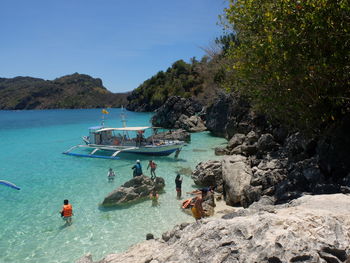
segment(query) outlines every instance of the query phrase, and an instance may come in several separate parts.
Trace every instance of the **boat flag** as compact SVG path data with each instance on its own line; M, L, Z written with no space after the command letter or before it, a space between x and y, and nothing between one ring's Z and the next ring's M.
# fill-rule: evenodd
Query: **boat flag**
M103 109L102 108L102 113L105 114L109 114L109 112L107 110Z

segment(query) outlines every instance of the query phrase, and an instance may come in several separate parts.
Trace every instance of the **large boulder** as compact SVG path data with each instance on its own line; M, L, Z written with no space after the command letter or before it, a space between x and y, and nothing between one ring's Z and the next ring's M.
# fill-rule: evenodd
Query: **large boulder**
M196 167L192 174L191 178L193 179L196 185L203 186L208 186L206 187L217 185L222 185L222 176L221 161L216 161L211 160L204 162L200 162Z
M202 120L198 116L194 116L203 110L203 106L199 102L194 100L190 98L188 99L177 96L173 96L168 99L160 108L158 108L155 114L152 118L152 125L166 128L170 129L175 128L181 128L185 129L189 131L203 130L204 125Z
M312 263L316 262L325 263L331 263L349 262L350 248L350 213L348 208L350 204L350 196L339 194L334 195L305 196L286 205L257 207L239 210L226 219L211 218L190 224L182 224L162 235L162 239L154 239L142 242L133 246L123 253L108 255L98 263L132 263L137 262L164 263L168 262L177 263L195 263L199 262L236 263L240 262L245 263L255 262L266 263L299 262Z
M148 196L154 188L158 191L162 191L165 185L164 178L158 177L154 180L146 176L137 176L132 179L128 181L118 188L114 190L106 196L101 205L104 206L114 206L134 202L142 199Z
M235 155L226 157L222 161L222 175L223 179L224 189L226 193L226 203L233 206L236 205L243 205L241 201L243 200L244 193L244 189L249 186L252 178L252 171L247 159L247 158L241 155Z
M205 131L206 129L204 122L200 117L195 115L191 116L190 117L183 114L182 114L179 119L175 122L174 127L175 128L180 128L190 132L198 132Z

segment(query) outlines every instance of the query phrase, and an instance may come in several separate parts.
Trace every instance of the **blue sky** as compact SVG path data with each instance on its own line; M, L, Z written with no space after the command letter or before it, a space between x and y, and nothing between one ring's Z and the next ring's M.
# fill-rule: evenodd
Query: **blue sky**
M106 88L114 92L123 92L133 90L144 81L161 70L165 70L175 61L181 59L187 61L194 56L200 59L205 53L202 48L208 47L213 43L214 39L223 33L221 26L217 25L218 17L228 3L224 0L63 0L0 0L0 77L30 76L52 80L58 77L76 72L101 78Z

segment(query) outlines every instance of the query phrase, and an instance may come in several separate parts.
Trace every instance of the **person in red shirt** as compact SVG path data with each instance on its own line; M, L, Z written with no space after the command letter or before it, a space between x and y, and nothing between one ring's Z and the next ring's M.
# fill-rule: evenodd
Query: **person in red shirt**
M151 179L155 179L156 177L155 171L157 167L157 164L152 160L150 160L148 165L147 168L148 171L148 168L152 168L150 169L151 173Z

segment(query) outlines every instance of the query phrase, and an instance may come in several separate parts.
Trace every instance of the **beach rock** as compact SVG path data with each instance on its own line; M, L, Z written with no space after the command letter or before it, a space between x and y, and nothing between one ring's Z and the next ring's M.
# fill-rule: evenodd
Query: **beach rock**
M224 155L230 154L229 153L229 152L226 147L215 147L214 152L215 150L215 155L219 156Z
M275 150L278 146L278 145L274 140L273 136L270 134L263 134L258 140L257 144L257 148L259 152L263 153Z
M249 186L252 178L252 171L248 162L247 158L241 155L234 155L226 157L222 161L222 175L223 183L225 188L226 196L226 204L233 206L236 205L242 205L241 201L242 201L244 193L243 191L245 187Z
M162 177L158 177L153 181L150 177L144 176L136 176L130 180L125 183L121 186L110 193L106 196L101 205L104 206L114 206L134 202L143 198L148 197L148 196L154 188L159 192L162 191L165 185L165 181Z
M148 233L146 236L146 240L149 240L154 239L154 235L152 233Z
M192 174L191 178L193 179L196 185L210 187L208 186L221 185L222 183L222 178L221 161L214 161L210 160L205 162L200 162L196 167Z
M331 195L305 196L284 205L274 206L265 198L261 200L269 202L264 205L255 207L255 203L248 209L241 209L225 219L211 218L205 219L195 223L177 226L172 230L163 234L162 239L144 241L133 246L123 253L108 255L98 263L122 263L147 262L196 263L200 262L241 263L259 262L263 263L280 262L344 262L350 257L350 213L348 209L350 205L350 196L341 194ZM266 206L269 209L261 209Z
M76 261L76 263L94 263L92 259L92 255L90 253L86 255Z
M175 128L183 128L189 131L194 131L197 129L201 130L204 126L202 121L198 116L193 116L202 111L203 107L199 102L193 99L189 98L188 99L177 96L172 96L159 108L157 110L151 121L153 126L168 128L170 129Z
M198 132L205 131L206 129L204 122L199 116L195 116L195 115L189 117L183 114L182 114L176 122L175 121L174 128L180 128L190 132Z
M147 141L158 140L177 140L181 141L190 142L191 140L191 134L183 129L174 129L176 130L172 130L155 134L147 138Z
M244 134L236 133L229 141L227 147L230 151L231 150L238 146L243 144L246 139L246 135Z

